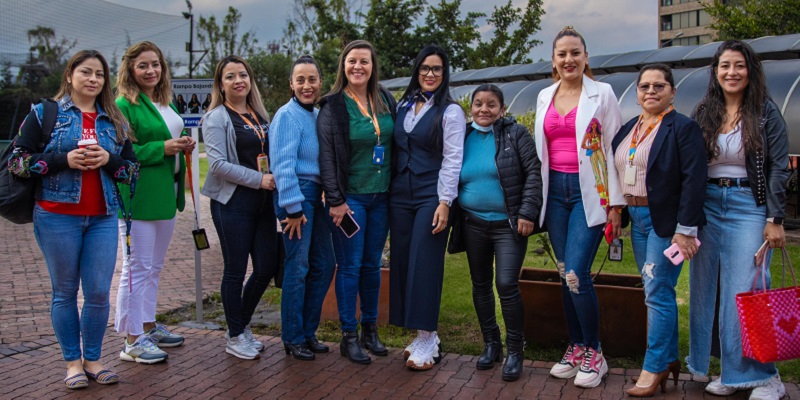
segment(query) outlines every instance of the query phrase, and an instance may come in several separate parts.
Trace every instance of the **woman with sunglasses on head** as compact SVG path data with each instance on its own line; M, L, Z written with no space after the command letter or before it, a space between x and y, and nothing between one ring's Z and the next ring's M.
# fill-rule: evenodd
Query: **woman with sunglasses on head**
M342 333L341 354L355 363L367 364L372 361L360 346L379 356L388 356L388 351L378 337L377 323L383 249L388 235L389 191L391 176L395 103L394 96L379 84L379 70L375 50L369 42L357 40L346 45L339 58L336 80L329 94L322 98L317 126L320 143L320 165L326 202L332 221L331 228L337 264L335 286ZM361 322L361 336L359 341L357 333L356 300L360 300ZM351 219L361 228L356 232L344 232L347 222L343 218Z
M444 272L444 254L449 232L448 218L451 204L458 194L458 181L462 162L466 122L463 110L451 97L449 91L449 61L445 50L436 45L429 45L420 51L416 58L410 83L399 102L394 134L395 158L391 188L390 223L391 266L390 271L390 324L417 330L417 336L404 352L407 367L417 370L429 370L441 360L441 345L437 332Z
M176 211L183 211L185 204L184 179L186 167L183 153L192 151L196 143L185 133L183 121L172 102L172 88L170 74L161 50L152 42L145 41L130 46L123 56L117 81L118 96L116 103L129 122L136 140L134 149L141 165L132 200L126 188L122 189L125 210L130 211L132 220L128 226L122 213L119 220L120 240L125 245L127 231L130 230L130 247L123 245L123 263L116 305L115 327L118 332L126 334L126 339L120 355L121 360L149 364L164 361L169 357L161 348L181 346L184 341L184 337L170 332L167 327L156 322L156 308L160 276L175 226Z
M463 165L461 170L458 201L463 213L463 232L473 289L473 299L485 345L476 365L479 370L490 369L503 358L500 330L496 320L495 295L492 283L495 273L497 291L506 328L506 341L508 353L502 374L502 380L515 381L521 377L523 360L524 336L523 326L524 312L519 286L519 275L526 253L529 236L533 233L542 203L541 167L533 139L527 129L510 117L504 118L505 110L503 93L496 85L486 84L476 88L472 95L471 110L473 121L467 128Z
M46 143L42 143L42 125L46 116L44 104L36 104L25 120L14 143L14 151L8 161L9 171L18 177L42 180L37 193L33 217L34 233L47 265L52 285L51 319L67 368L65 384L68 389L87 388L89 377L101 384L110 384L119 382L119 375L106 369L100 361L102 346L110 309L109 295L117 254L117 216L119 194L116 182L130 184L139 167L129 137L130 127L113 100L107 61L98 51L84 50L76 53L67 63L59 91L54 98L58 101L57 124ZM83 309L78 313L78 298L79 286L83 294Z
M774 363L762 363L742 356L742 340L735 296L739 293L751 291L758 268L753 266L753 256L766 239L770 248L782 248L785 244L784 222L786 200L785 183L789 176L787 127L779 109L769 97L763 68L759 57L748 44L737 40L727 40L719 46L712 60L708 90L696 109L695 118L703 131L708 164L708 182L705 192L705 213L709 223L700 233L701 249L692 262L690 272L690 353L687 360L689 370L696 375L708 374L712 340L715 305L719 310L720 377L711 381L705 388L708 393L728 397L738 390L753 388L749 399L778 399L786 393ZM770 286L769 271L767 267L766 288ZM759 279L757 289L764 289ZM771 253L765 259L768 266Z
M281 306L282 338L286 353L300 360L314 360L316 353L327 353L330 348L316 339L316 332L319 324L322 300L327 292L335 266L332 241L322 197L319 154L320 148L316 125L319 112L313 107L318 100L322 80L317 62L311 56L302 56L295 61L291 69L290 84L293 97L275 113L270 141L270 151L277 188L274 204L278 218L282 225L285 256Z
M610 84L593 81L584 38L571 27L564 27L553 40L552 64L555 84L539 92L537 104L534 136L542 166L543 195L545 200L539 222L547 227L561 278L563 303L569 334L569 345L563 357L550 371L551 376L562 378L575 378L574 385L589 388L599 385L608 368L600 344L598 303L591 277L591 267L612 207L614 212L620 212L625 203L620 191L617 174L609 173L607 164L611 158L611 142L620 125L620 108Z
M631 240L635 259L643 281L646 305L648 309L648 343L641 374L635 381L635 386L627 390L627 394L636 397L648 397L654 395L659 385L664 391L670 372L676 385L680 368L678 357L678 311L675 288L684 262L674 264L663 252L675 243L686 260L691 258L699 251L695 241L698 229L704 222L702 197L696 195L705 188L706 165L701 132L698 125L691 119L675 111L672 105L676 91L671 69L666 64L652 64L641 68L636 83L637 103L641 105L641 114L623 125L613 140L615 170L610 171L619 176L631 223ZM610 216L614 233L618 235L623 217L614 211Z
M228 330L226 334L226 352L242 359L257 359L266 346L254 337L249 325L254 311L278 267L276 221L273 203L274 178L269 169L268 152L269 121L250 65L240 56L227 56L218 63L215 69L210 110L203 118L202 123L209 167L202 193L211 198L211 216L220 240L224 265L221 287L221 295ZM245 283L249 258L252 263L252 272Z

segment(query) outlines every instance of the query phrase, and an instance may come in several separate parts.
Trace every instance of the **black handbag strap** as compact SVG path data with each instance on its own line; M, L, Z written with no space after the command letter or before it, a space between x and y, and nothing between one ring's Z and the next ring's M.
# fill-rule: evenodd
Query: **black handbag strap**
M58 113L58 103L51 99L43 98L42 97L41 102L43 106L43 113L41 137L40 148L44 148L49 142L53 129L54 129Z

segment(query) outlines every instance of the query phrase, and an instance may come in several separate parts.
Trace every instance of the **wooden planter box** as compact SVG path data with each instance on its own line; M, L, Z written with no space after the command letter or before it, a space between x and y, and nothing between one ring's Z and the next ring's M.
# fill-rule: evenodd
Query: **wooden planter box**
M594 287L598 297L600 317L600 329L599 336L604 353L610 356L635 356L644 354L647 344L647 311L641 275L630 275L608 274L603 273L595 280ZM525 336L529 344L538 347L566 347L569 338L564 314L560 278L557 270L530 268L522 268L520 276L520 288L525 310Z
M381 284L379 298L377 324L382 325L387 324L389 319L389 278L390 280L389 268L381 268ZM335 293L335 274L323 303L321 317L321 321L332 321L339 322L338 304ZM357 302L356 313L356 319L360 319L360 308Z

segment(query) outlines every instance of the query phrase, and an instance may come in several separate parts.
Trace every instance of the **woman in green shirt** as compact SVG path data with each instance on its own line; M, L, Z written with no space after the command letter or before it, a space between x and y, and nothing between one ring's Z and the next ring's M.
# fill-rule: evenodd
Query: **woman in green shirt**
M368 364L372 359L360 347L357 333L356 302L360 298L361 322L361 344L374 355L385 356L389 352L379 339L376 326L383 250L388 234L388 194L391 177L392 134L394 129L395 101L391 94L380 86L376 53L369 42L357 40L348 44L339 57L336 80L330 93L322 99L317 125L320 147L320 171L327 204L332 221L331 227L337 264L335 287L342 332L341 354L357 364ZM344 233L343 218L352 218L360 228L354 235Z

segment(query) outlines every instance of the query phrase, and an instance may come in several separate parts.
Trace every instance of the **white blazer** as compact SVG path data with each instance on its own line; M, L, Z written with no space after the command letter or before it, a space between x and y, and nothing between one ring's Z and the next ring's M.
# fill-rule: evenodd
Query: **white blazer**
M621 126L621 114L618 101L610 85L592 80L584 75L583 84L576 117L576 139L579 167L579 177L582 197L588 228L607 222L607 216L596 188L596 181L589 157L581 146L590 123L595 118L599 121L601 128L601 144L605 152L607 164L611 165L606 183L610 205L624 205L625 201L616 170L613 166L612 140ZM544 223L548 195L549 177L549 156L547 142L544 133L544 120L561 80L539 92L537 103L534 138L538 155L541 161L544 205L540 214L540 225Z

